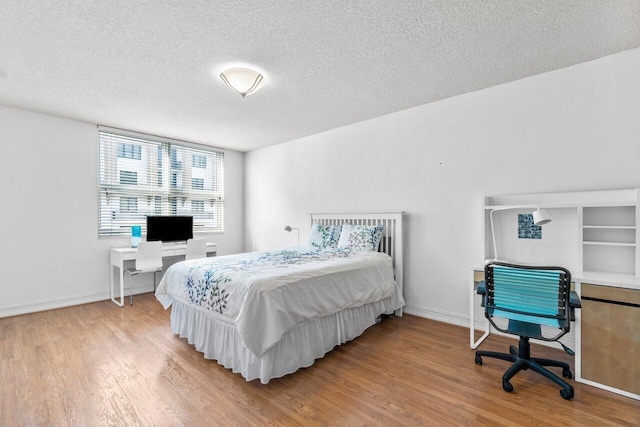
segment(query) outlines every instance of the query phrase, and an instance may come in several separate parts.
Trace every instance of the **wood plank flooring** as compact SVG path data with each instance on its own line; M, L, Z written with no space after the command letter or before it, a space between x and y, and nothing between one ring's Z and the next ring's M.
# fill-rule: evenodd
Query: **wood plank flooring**
M474 352L468 348L468 329L408 315L384 321L368 330L359 338L335 349L310 367L263 385L256 381L249 382L212 361L206 359L189 344L172 333L168 314L150 293L134 297L134 307L120 308L107 301L45 312L0 319L0 426L44 425L101 426L326 425L355 426L365 425L490 426L540 425L613 426L640 426L640 402L572 381L576 392L573 401L565 401L554 384L533 372L522 372L513 379L514 393L505 393L501 387L501 377L508 363L486 358L482 367L474 364ZM572 361L564 352L533 344L532 355ZM493 336L482 345L483 349L505 350L516 340Z

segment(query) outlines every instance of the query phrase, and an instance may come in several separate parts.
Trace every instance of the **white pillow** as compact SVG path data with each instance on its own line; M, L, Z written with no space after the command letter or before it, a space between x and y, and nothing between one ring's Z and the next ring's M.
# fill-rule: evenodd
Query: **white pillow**
M337 247L339 238L340 238L342 225L332 225L324 226L317 223L313 223L310 233L308 245L318 249L323 249L329 247Z
M381 239L384 226L383 225L373 226L343 224L338 244L338 248L348 248L359 251L365 251L370 252L378 250L378 246Z

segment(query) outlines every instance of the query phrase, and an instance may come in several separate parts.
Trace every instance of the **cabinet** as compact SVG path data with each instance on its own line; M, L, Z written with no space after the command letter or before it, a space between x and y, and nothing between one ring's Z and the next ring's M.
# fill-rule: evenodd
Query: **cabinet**
M582 379L634 394L640 395L640 317L640 290L614 288L583 283L581 291L582 304L581 323L582 333L580 354L582 363L581 374Z

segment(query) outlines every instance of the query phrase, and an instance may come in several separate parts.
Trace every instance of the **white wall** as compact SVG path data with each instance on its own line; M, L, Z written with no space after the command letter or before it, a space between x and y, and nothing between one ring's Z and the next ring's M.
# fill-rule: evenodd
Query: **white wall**
M482 263L481 204L484 195L570 191L640 187L640 48L594 61L426 105L249 153L245 160L245 247L260 249L295 244L295 235L283 231L284 225L299 226L304 237L308 234L308 212L348 212L402 210L406 212L405 291L408 312L466 325L468 314L470 265Z
M2 187L0 198L0 317L27 312L109 298L109 247L118 242L130 243L130 239L98 238L97 223L98 181L97 125L14 109L0 107L0 180ZM243 249L244 153L225 150L225 233L208 235L207 239L218 243L219 254L238 253ZM151 291L152 279L148 277L137 281L136 291Z

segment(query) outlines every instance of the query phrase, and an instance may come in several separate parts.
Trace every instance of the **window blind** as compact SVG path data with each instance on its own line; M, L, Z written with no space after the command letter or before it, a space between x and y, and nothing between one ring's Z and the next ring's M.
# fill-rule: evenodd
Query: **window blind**
M98 227L100 236L113 235L131 235L131 226L140 225L146 234L146 215L163 215L168 216L183 215L194 216L194 233L201 231L214 232L223 231L224 217L224 153L203 147L196 147L188 143L108 128L99 127L99 210Z

